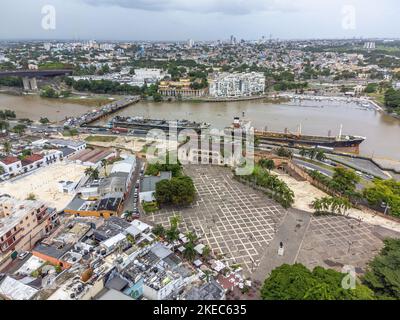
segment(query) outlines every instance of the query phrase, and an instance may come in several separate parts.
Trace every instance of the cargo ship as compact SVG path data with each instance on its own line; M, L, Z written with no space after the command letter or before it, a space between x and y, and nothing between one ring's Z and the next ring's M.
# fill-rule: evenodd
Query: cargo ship
M187 120L178 120L172 121L166 120L148 119L141 117L128 117L116 116L109 124L109 128L125 128L133 130L146 130L159 129L165 131L176 128L178 132L184 130L193 130L199 132L210 128L210 124L206 123L199 123Z
M301 126L298 133L292 133L287 130L284 132L276 132L260 130L255 129L254 132L255 138L259 140L260 142L282 144L289 146L311 146L338 149L354 149L355 152L358 152L360 144L366 140L366 137L349 135L343 135L342 132L343 129L341 125L339 136L331 136L305 135L301 133ZM247 132L251 127L252 129L250 122L238 120L240 118L235 118L230 130L234 128L239 128Z

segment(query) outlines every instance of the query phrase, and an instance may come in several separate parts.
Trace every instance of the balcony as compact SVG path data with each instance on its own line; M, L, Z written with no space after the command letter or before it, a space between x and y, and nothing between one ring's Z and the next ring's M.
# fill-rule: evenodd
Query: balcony
M19 242L22 238L19 238L14 241L10 244L8 244L8 241L17 235L25 229L21 228L16 231L13 230L10 235L6 237L3 241L0 241L0 250L1 252L5 252L9 250Z

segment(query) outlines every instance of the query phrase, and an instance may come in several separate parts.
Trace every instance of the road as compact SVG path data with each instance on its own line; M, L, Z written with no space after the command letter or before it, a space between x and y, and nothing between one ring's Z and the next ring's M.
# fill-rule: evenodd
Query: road
M132 187L130 193L127 198L124 204L124 212L129 211L134 211L134 206L135 200L134 196L135 190L136 181L140 179L140 174L141 168L144 162L141 159L137 158L137 165L134 173L132 178L133 184L132 182Z
M296 164L309 169L318 171L327 176L332 178L333 176L333 171L329 170L321 166L305 161L298 159L293 159L293 162ZM333 166L332 169L333 170Z

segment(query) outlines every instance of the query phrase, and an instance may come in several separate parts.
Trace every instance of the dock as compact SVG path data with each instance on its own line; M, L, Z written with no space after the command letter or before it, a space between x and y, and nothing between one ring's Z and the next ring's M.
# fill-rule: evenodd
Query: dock
M136 103L140 101L140 96L130 96L120 100L103 106L98 110L94 110L86 113L78 117L69 118L65 120L64 126L73 127L86 127L102 118L109 116L111 114L115 113L124 109L131 105Z

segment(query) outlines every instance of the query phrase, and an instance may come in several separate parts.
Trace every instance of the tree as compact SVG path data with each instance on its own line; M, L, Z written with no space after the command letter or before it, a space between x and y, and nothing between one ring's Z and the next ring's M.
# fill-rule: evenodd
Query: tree
M35 194L34 193L30 193L27 197L26 200L30 201L34 201L38 199L37 198Z
M9 123L6 121L2 121L4 120L0 121L0 130L8 130L9 128Z
M158 203L166 205L171 204L179 206L183 206L191 204L195 198L195 188L193 182L191 178L187 176L181 177L176 177L169 180L163 180L156 184L156 190L155 197Z
M373 261L369 264L367 272L363 279L363 283L375 292L378 298L385 299L395 299L400 300L400 239L388 239L384 241L384 246L379 255L375 257Z
M179 230L176 228L171 227L170 229L166 230L166 236L169 242L173 242L179 240Z
M157 225L153 228L153 232L157 237L164 238L166 234L166 231L164 227L162 226L164 225L159 224Z
M3 148L5 153L8 154L10 153L12 149L12 145L11 142L7 141L6 140L3 144Z
M325 152L321 150L318 150L315 157L318 161L324 161L326 158Z
M85 171L85 175L88 176L94 180L98 180L99 178L99 172L97 168L89 167L91 168L86 168Z
M311 148L308 152L308 157L312 160L315 158L318 151L314 148Z
M49 119L46 117L41 117L40 119L40 123L43 125L50 123Z
M203 254L204 259L206 259L206 260L210 257L211 253L211 249L207 244L203 249L202 256Z
M107 176L107 170L108 160L106 159L102 159L101 162L101 164L104 169L104 175Z
M306 157L308 153L308 152L303 146L300 150L299 154L303 157Z
M341 194L347 196L351 196L355 194L356 189L357 185L360 181L360 177L356 174L354 170L350 170L342 167L334 168L334 174L331 182L330 187Z
M356 284L356 288L347 290L342 287L342 280L346 275L334 270L325 269L321 267L316 267L312 272L301 264L297 264L291 265L285 264L272 271L270 276L266 279L261 291L261 297L265 300L371 300L374 298L373 293L369 288L359 283Z
M17 124L19 125L14 126L12 129L13 132L18 134L20 135L24 133L26 129L26 126L22 124Z
M183 255L187 260L192 261L195 259L196 255L195 244L191 241L190 241L184 246L185 248L185 252L184 250Z
M124 214L124 218L128 221L132 221L133 215L134 212L132 211L126 211Z
M311 206L315 211L316 214L330 213L331 214L344 214L349 210L353 207L352 206L349 200L344 198L338 197L325 197L323 198L314 200Z
M274 169L275 168L275 164L273 160L269 159L263 159L259 161L259 164L261 167L270 171Z
M282 147L281 147L276 150L277 155L281 157L291 158L293 157L293 153L289 149Z
M370 205L375 206L380 206L384 203L390 207L390 214L396 216L400 216L400 182L393 180L385 180L375 179L373 182L373 186L367 188L363 190L363 195Z
M46 98L59 98L59 95L52 87L48 86L41 91L40 96Z
M175 215L170 218L170 224L171 228L179 229L178 228L180 223L182 219L181 216L177 215Z
M192 232L187 232L186 235L185 235L189 242L191 242L195 243L197 240L197 236Z

